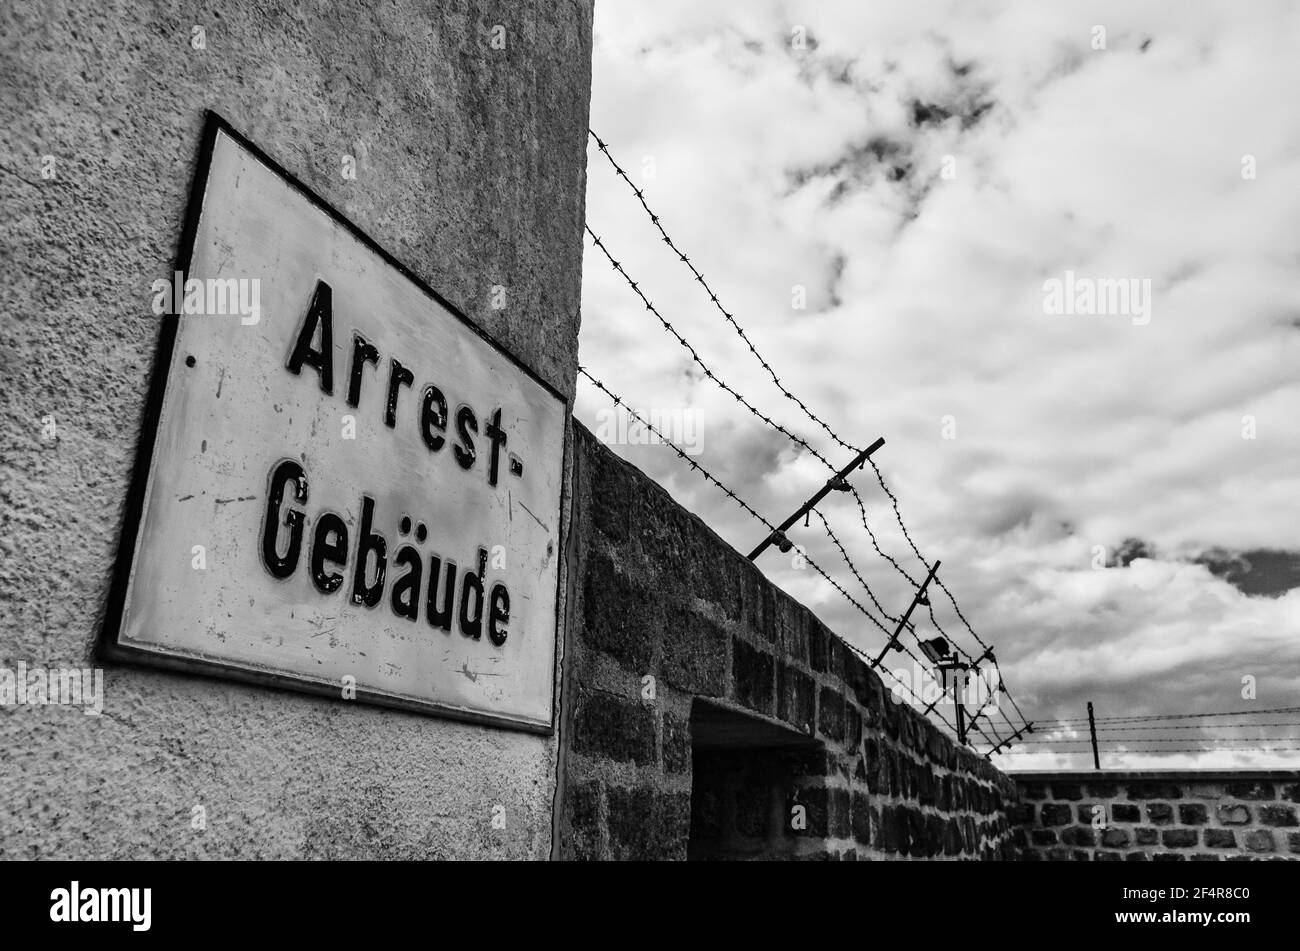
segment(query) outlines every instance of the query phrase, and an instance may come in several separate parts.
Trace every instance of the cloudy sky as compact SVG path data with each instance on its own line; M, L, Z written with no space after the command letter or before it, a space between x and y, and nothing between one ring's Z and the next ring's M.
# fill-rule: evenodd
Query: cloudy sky
M1100 718L1300 707L1300 109L1300 6L1292 3L912 3L625 0L597 4L591 124L787 387L855 447L886 438L876 458L921 552L944 563L941 575L976 631L996 646L1006 682L1053 752L998 759L1003 768L1091 766L1076 726L1091 699ZM706 378L589 240L585 259L581 363L641 411L694 414L701 462L770 520L779 521L827 479L824 467ZM851 456L782 396L595 147L588 153L588 222L649 298L720 377L839 466ZM1110 753L1103 766L1296 764L1300 751L1240 752L1226 748L1300 747L1300 714L1249 717L1267 728L1222 729L1235 719L1160 721L1104 735L1103 745L1138 750L1216 745L1216 754ZM615 446L742 552L765 531L662 446ZM821 577L773 550L759 562L770 577L857 645L875 653L883 637ZM880 602L899 615L911 598L905 580L874 551L851 497L835 492L821 507ZM916 578L924 575L870 469L855 476L880 546ZM815 519L791 535L859 600L869 603ZM1080 288L1102 279L1125 281L1134 298L1088 309ZM576 414L597 431L609 399L583 382ZM942 593L933 602L940 625L966 648L979 652ZM1048 313L1051 280L1076 301L1075 313Z

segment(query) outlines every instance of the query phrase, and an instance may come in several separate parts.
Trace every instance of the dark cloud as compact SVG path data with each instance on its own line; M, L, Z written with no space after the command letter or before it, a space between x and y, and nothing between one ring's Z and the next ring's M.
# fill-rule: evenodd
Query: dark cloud
M1237 552L1218 550L1204 553L1195 562L1204 565L1216 576L1224 579L1246 595L1255 596L1278 597L1293 589L1300 588L1300 552L1273 550L1256 550Z
M929 124L934 125L940 124L951 116L951 112L940 105L923 103L918 100L914 100L911 104L912 116L912 125L919 127Z
M909 143L881 135L873 135L864 142L852 145L833 159L806 166L793 168L785 172L792 191L803 187L818 178L836 178L846 187L870 181L883 172L889 172L907 164L906 157L910 150Z
M1127 538L1114 548L1113 555L1108 560L1108 564L1112 567L1127 567L1140 558L1153 560L1156 556L1154 546L1140 539L1134 538Z
M928 126L939 126L953 117L958 118L962 130L967 130L979 123L996 104L990 99L982 98L983 87L974 87L962 91L952 99L945 103L913 99L910 104L912 125L917 128Z
M1036 517L1042 517L1043 510L1050 505L1045 497L1037 493L1022 493L1018 492L981 501L977 530L987 538L997 538L1019 529L1028 528Z
M837 251L831 258L829 268L829 277L827 293L828 305L832 308L837 308L843 303L839 290L847 262L847 255Z

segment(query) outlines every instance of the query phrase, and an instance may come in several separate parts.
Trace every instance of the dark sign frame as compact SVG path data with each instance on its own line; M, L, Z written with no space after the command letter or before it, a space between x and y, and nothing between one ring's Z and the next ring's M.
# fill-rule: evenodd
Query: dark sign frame
M132 567L135 559L164 400L181 316L167 313L160 316L161 325L119 537L119 545L95 652L100 661L127 663L338 698L340 688L273 672L262 672L224 662L175 656L119 643ZM195 241L206 195L211 162L219 133L229 137L341 227L554 397L564 408L565 425L561 461L557 549L566 552L566 517L570 493L564 477L571 439L571 403L563 394L316 192L282 166L212 109L207 111L173 272L180 272L182 284L188 279ZM568 567L562 557L557 571L551 712L549 724L528 723L514 718L372 692L357 686L356 701L461 721L544 735L554 734L560 699L558 677L563 636L563 601Z

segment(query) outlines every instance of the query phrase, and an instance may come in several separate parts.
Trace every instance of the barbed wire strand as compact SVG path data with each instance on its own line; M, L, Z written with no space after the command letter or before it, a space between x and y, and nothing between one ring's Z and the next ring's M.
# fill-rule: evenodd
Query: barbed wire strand
M654 213L646 201L642 189L638 188L610 152L608 146L594 131L589 129L589 133L616 172L632 190L664 242L690 270L695 280L708 294L711 301L744 342L751 353L765 369L772 381L787 399L795 402L808 418L819 426L840 446L855 453L859 451L836 433L833 429L782 383L773 368L759 352L741 326L725 308L702 274L679 247L675 244L662 225L659 216Z
M1132 743L1147 743L1162 744L1187 743L1188 739L1183 737L1175 738L1138 737L1124 740L1102 740L1099 736L1098 741L1098 746ZM1261 742L1270 742L1288 740L1300 740L1300 736L1286 735L1259 737L1228 737L1206 738L1201 742L1208 743L1230 743L1241 742L1245 740L1257 740ZM1091 746L1091 739L1071 739L1067 740L1035 740L1030 742L1056 746L1080 745L1085 746Z
M1243 729L1259 727L1295 727L1300 728L1300 722L1274 722L1270 723L1250 724L1240 724L1228 723L1220 725L1212 724L1204 724L1188 726L1138 727L1114 727L1098 728L1099 737L1104 734L1124 732L1145 732L1153 729L1161 731L1186 730L1237 729Z
M734 317L723 305L720 299L703 275L681 248L676 244L663 226L660 216L653 211L646 200L643 189L637 186L609 150L608 144L589 128L589 134L616 173L633 193L665 243L690 270L695 280L708 293L710 301L736 332L782 394L797 405L809 419L821 428L842 448L856 453L860 450L843 438L782 383L771 364L766 360ZM900 528L919 559L928 567L929 563L920 553L903 523L896 499L885 484L879 469L873 461L873 468L882 487L890 498L899 521ZM896 561L885 555L895 568L916 587L917 583ZM979 642L979 637L962 616L962 620ZM940 586L952 597L940 580ZM981 641L981 646L988 650L988 645ZM863 521L866 526L866 516L863 510ZM877 545L877 551L884 555Z
M831 528L829 522L819 510L814 508L813 513L817 515L823 526L825 532L834 544L848 568L864 589L879 612L891 623L898 624L899 618L890 614L881 604L866 581L862 576L837 536Z
M812 511L818 516L827 534L834 543L846 565L865 590L882 615L891 622L897 624L901 618L892 616L881 606L865 580L831 528L828 521L820 511L813 509ZM942 696L926 706L922 712L927 715L932 712L942 698ZM920 638L913 626L909 624L907 627L919 644ZM874 659L854 648L861 656L875 667ZM983 736L991 743L987 735L980 727L976 726ZM920 665L920 661L911 652L907 651L910 656ZM897 676L893 678L898 681Z
M693 362L698 365L705 375L747 409L751 414L805 449L831 472L838 471L828 459L806 441L758 409L733 387L720 377L705 363L691 344L658 310L623 266L613 255L605 243L589 224L584 224L585 229L595 245L607 259L614 270L619 273L641 300L644 305L690 355ZM698 465L684 453L683 458L693 465ZM847 593L832 580L831 582L847 597ZM865 527L865 507L863 507L863 522ZM856 494L856 490L850 485L850 489ZM859 609L865 611L859 604ZM996 665L995 657L992 662Z
M855 453L859 450L843 438L782 383L772 366L761 354L732 314L723 306L721 300L700 271L666 231L659 216L650 208L642 189L637 186L611 153L607 143L589 128L589 134L616 173L631 190L665 243L690 270L695 281L705 290L714 306L737 333L783 395L797 405L809 419L825 431L838 445ZM885 482L883 476L874 460L869 460L882 488L890 499L901 531L916 555L928 567L929 563L917 548L903 520L896 498ZM863 525L867 531L877 552L884 557L916 588L918 583L895 560L881 549L868 523L864 505L856 487L850 486L859 507ZM954 596L937 574L934 580L948 597L962 623L989 656L992 647L979 636L961 610ZM1028 722L1008 689L1007 695L1026 727ZM793 440L801 444L827 465L826 460L801 439L791 436Z
M628 413L666 444L704 478L721 490L734 502L771 531L776 531L776 526L769 521L673 442L667 438L626 404L621 398L606 387L602 382L580 365L577 371L613 400L615 404L624 406ZM893 636L868 610L831 577L811 558L805 555L805 559L814 570L885 634ZM892 672L887 671L920 704L924 703L908 685L899 680ZM919 663L919 659L901 641L897 646ZM841 637L836 636L838 640L857 653L863 653ZM956 729L940 712L937 716L950 729Z

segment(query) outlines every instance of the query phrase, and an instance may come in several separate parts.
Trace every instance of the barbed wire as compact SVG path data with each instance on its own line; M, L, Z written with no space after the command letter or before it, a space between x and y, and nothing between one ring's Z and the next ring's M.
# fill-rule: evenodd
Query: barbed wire
M869 526L866 513L865 504L859 493L855 489L852 494L858 507L862 524L868 535L876 552L894 567L894 569L916 589L920 587L920 583L914 578L891 556L881 548L875 534Z
M998 746L1001 746L1002 742L1002 734L997 732L997 726L993 725L993 717L984 717L988 722L988 729L991 729L997 738ZM983 712L983 706L977 712Z
M928 565L926 558L922 554L912 538L903 519L897 498L887 484L875 460L868 458L879 484L889 499L901 531L913 552L922 563ZM947 596L960 620L979 645L991 656L992 648L973 628L961 610L954 596L936 573L934 580Z
M706 377L712 380L756 417L806 450L834 473L835 468L829 460L805 440L760 411L741 394L717 375L702 359L686 338L662 315L619 261L615 259L604 242L588 224L584 224L584 228L615 270L641 299L645 306L659 321L662 325L690 355L693 362L700 367Z
M1031 724L1030 720L1026 718L1009 689L1005 687L1005 682L1002 677L1000 667L994 659L994 668L998 671L999 677L999 682L1002 688L1003 693L1011 703L1017 714L1021 719L1022 723L1027 727Z
M843 438L782 383L772 366L761 354L732 314L723 306L717 294L688 256L672 239L663 226L660 217L650 207L641 188L637 186L611 153L607 144L590 128L589 133L616 173L631 190L665 243L689 269L695 281L705 290L714 306L737 333L783 395L798 405L807 417L821 428L841 447L857 453L857 448ZM896 497L886 483L875 461L869 459L881 487L889 498L901 531L914 553L928 568L929 564L916 545L903 519ZM943 580L936 574L935 581L947 596L962 623L997 668L1001 679L1000 668L990 646L973 628ZM739 401L757 416L806 449L833 472L835 468L806 441L794 435L758 411L733 389L723 386ZM856 487L849 485L858 504L863 525L870 537L874 548L904 577L916 588L917 583L898 562L881 549L868 523L864 505ZM722 385L704 365L693 349L651 306L634 282L627 278L629 283L661 321L690 352L709 377ZM1029 723L1009 690L1003 689L1026 727ZM618 271L622 269L589 227L589 232Z
M892 615L883 607L851 559L838 537L831 528L828 521L820 511L814 508L813 513L817 515L823 526L825 532L835 545L848 568L865 590L875 606L886 619L892 623L898 624L899 618Z
M814 508L813 511L822 523L825 532L835 545L848 568L866 591L877 608L886 619L893 623L898 624L901 618L890 615L882 606L859 571L825 517L819 510ZM989 738L987 732L976 722L979 715L995 694L991 694L981 706L980 710L968 721L968 731L972 728L978 731L994 748L1000 747L1004 741L994 728L993 732L998 739L997 745ZM971 656L948 638L934 617L933 610L927 598L926 604L929 609L932 622L949 643L969 660ZM921 638L910 621L905 627L919 643ZM929 714L940 701L942 696L925 707L924 713ZM865 658L872 662L872 666L875 667L874 658ZM920 663L909 650L910 655Z
M848 568L866 591L877 608L888 621L897 624L901 618L892 616L882 607L830 526L829 522L819 510L812 509L822 523L826 533L835 545ZM939 696L924 708L923 713L929 715L943 698ZM855 651L874 668L879 668L874 659L853 647ZM973 717L970 723L987 741L992 742L982 728L976 725ZM919 644L920 638L912 624L907 624L907 628ZM907 652L919 665L920 661L909 649ZM899 642L896 647L903 649L903 645ZM891 673L895 680L899 678ZM918 702L924 702L918 697ZM986 698L985 705L989 702Z
M966 727L968 734L972 730L978 730L984 738L990 745L990 750L984 752L985 758L990 758L993 752L997 750L1006 742L997 731L990 720L989 725L987 729L992 732L996 742L988 737L988 733L983 725L979 724L976 720L973 719L967 722Z
M812 509L821 522L825 532L835 545L847 567L862 586L883 616L892 623L899 624L900 617L892 615L883 607L836 535L825 516L817 509ZM934 616L933 607L928 597L925 601L933 626L956 651L963 655L968 661L973 660L972 656L948 636ZM920 637L911 621L904 626L919 643Z
M969 719L969 723L973 724L977 723L980 718L985 715L984 712L989 705L995 695L991 693Z
M768 520L656 428L637 413L620 397L609 389L580 364L577 371L614 401L615 406L623 406L629 414L667 445L705 479L721 490L736 504L771 531L776 531L776 526ZM832 578L806 553L802 556L814 570L886 635L891 634L862 604L855 599L836 581ZM908 685L885 669L920 705L924 703ZM897 646L919 664L919 658L900 642ZM865 657L856 647L844 639L837 637L840 642L855 652ZM937 717L951 729L956 729L940 712Z
M695 349L677 329L662 315L622 264L616 260L604 241L589 225L583 225L593 242L601 251L614 269L632 289L660 323L689 353L693 362L704 372L705 376L713 381L756 417L806 450L832 472L838 471L830 461L806 441L760 411L733 387L720 377L704 362ZM819 573L874 623L884 631L883 625L828 575L818 569ZM699 468L699 464L682 452L682 457L694 468ZM887 614L872 594L872 598L881 612ZM775 526L763 520L769 529L775 532ZM863 525L867 525L863 506ZM850 485L850 489L857 495L856 490ZM996 658L992 660L996 667ZM608 395L614 395L605 390Z
M909 685L886 667L876 667L875 670L882 670L887 674L898 684L908 691L909 695L917 702L917 709L925 715L929 715L933 710L931 706L920 711L920 705L924 702ZM866 653L843 638L838 639L862 660L870 666L873 659ZM934 714L955 736L957 732L956 727L940 713Z
M932 601L927 597L925 603L931 622L936 630L954 650L964 656L967 662L971 664L973 670L978 673L978 664L973 656L956 642L944 629L935 616Z
M753 355L767 372L772 381L787 399L793 401L814 422L818 425L840 446L855 453L859 451L836 433L833 429L783 384L773 368L761 355L733 315L723 307L719 298L686 254L675 244L662 225L659 216L654 213L646 201L643 190L637 187L609 151L608 146L594 131L589 129L589 133L618 176L622 178L633 192L666 244L690 270L695 279L708 294L715 307L735 330Z

